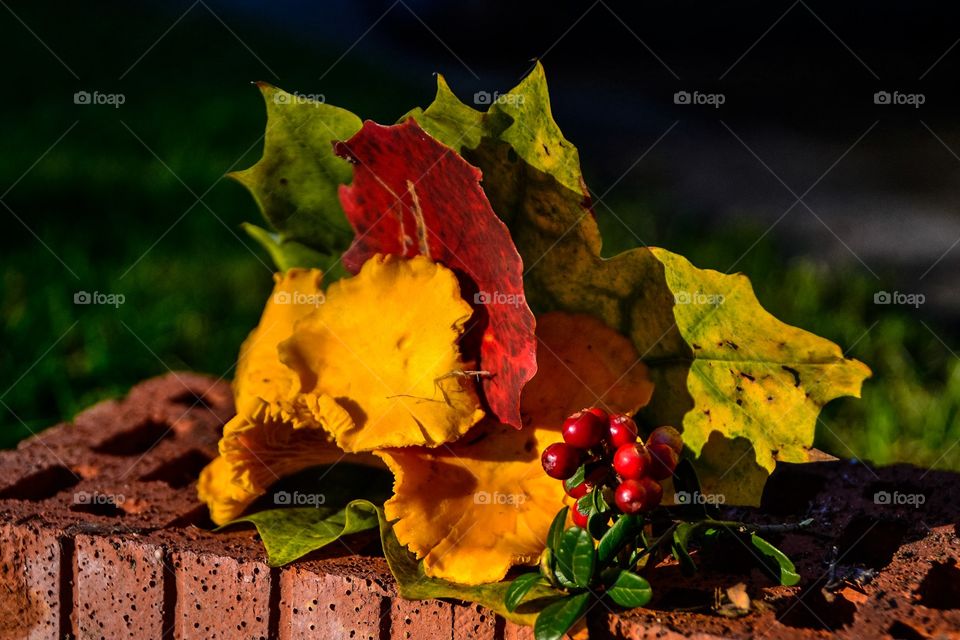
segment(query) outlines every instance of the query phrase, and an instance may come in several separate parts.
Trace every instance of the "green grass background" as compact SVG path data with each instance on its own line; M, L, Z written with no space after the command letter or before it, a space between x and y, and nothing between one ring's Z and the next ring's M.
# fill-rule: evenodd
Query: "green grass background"
M81 5L62 4L51 21L39 4L16 11L78 76L77 80L24 27L8 19L0 45L0 56L18 62L4 80L10 98L0 103L5 143L0 159L0 190L5 190L0 251L0 447L7 447L102 398L120 395L135 381L173 369L191 369L231 378L238 346L255 322L271 285L268 257L240 232L240 222L260 220L252 200L241 187L221 178L229 170L249 166L259 157L265 110L251 80L264 79L300 93L323 93L328 101L383 123L432 98L432 77L404 77L352 55L321 81L317 79L342 51L318 52L249 24L233 24L256 57L200 5L156 43L172 19L132 7L120 30L110 21L91 20ZM737 267L752 278L762 303L776 316L839 342L875 370L861 401L845 399L829 405L818 428L817 445L839 456L960 469L960 365L948 345L956 337L946 325L908 310L872 305L876 282L855 273L828 269L803 259L785 260L777 239L768 236ZM610 203L623 223L601 207L597 214L608 241L606 254L628 247L634 235L689 256L697 266L727 269L764 230L739 225L706 231L675 212L668 194L640 191L611 196ZM123 92L127 101L119 108L73 105L73 91ZM75 291L122 293L127 301L120 307L73 305Z

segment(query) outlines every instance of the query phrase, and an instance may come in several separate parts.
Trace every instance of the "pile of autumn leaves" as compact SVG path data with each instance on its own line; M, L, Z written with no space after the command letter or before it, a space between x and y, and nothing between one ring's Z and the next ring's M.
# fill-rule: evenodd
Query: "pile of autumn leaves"
M437 113L415 112L393 127L356 121L355 116L326 105L296 104L297 97L262 85L270 117L263 160L236 177L249 187L275 230L253 229L281 268L259 324L242 345L234 383L237 415L225 426L219 456L202 472L198 490L218 525L234 520L281 479L311 467L344 461L389 468L394 477L393 495L383 506L398 541L417 556L426 575L466 584L498 582L514 564L537 562L551 522L565 498L562 486L541 471L540 451L559 438L564 417L588 405L632 415L650 403L656 381L642 361L637 339L604 317L577 312L576 305L555 302L581 285L585 299L597 288L586 276L554 266L576 261L568 242L582 243L585 263L600 257L593 216L586 220L581 178L556 162L577 154L554 128L540 66L520 88L537 116L507 117L495 107L485 114L456 101ZM516 202L517 212L505 211L503 192L515 178L484 168L484 175L458 151L481 146L481 134L509 142L511 128L531 144L513 144L523 162L577 191L569 203L573 226L549 218L562 208L537 194L539 175L528 175L527 202ZM864 374L844 372L840 384L832 372L820 386L834 385L833 395L857 390ZM626 264L609 280L611 290L636 288L628 274L644 271ZM818 364L847 364L833 344L818 345ZM672 254L633 255L635 264L671 265ZM686 422L684 437L701 449L697 426ZM657 323L631 317L629 321L659 334ZM518 161L502 144L504 164ZM314 267L335 258L326 274ZM441 92L448 102L452 96L441 81ZM554 302L528 305L528 298ZM673 272L686 274L685 260ZM650 291L667 284L651 280ZM778 329L778 340L794 337Z

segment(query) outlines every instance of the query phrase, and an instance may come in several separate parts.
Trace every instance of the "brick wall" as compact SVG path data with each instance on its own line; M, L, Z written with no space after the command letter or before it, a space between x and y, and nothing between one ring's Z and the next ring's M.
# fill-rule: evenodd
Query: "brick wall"
M97 404L68 424L56 426L21 444L17 450L0 452L0 639L111 638L422 638L481 639L532 638L532 633L473 605L438 601L412 602L399 599L373 532L349 538L349 548L337 544L283 569L268 568L262 547L252 528L213 534L206 510L195 498L195 477L214 455L222 424L233 414L229 385L203 376L181 373L147 381L135 387L125 399ZM807 607L808 590L778 588L765 583L757 591L774 604L742 621L729 621L705 612L679 613L666 606L617 616L598 604L589 616L590 637L669 638L698 633L700 637L749 637L767 629L771 638L821 636L824 630L793 623L782 611ZM878 637L884 633L952 633L960 628L960 605L948 588L946 600L923 602L914 595L898 609L884 593L874 593L839 630L850 637ZM867 492L875 481L864 470L841 465L818 467L813 481L781 479L789 514L826 501L819 509L840 536L851 525L845 511L843 490ZM944 581L950 583L949 562L960 556L955 524L957 508L945 503L911 541L906 525L895 543L891 564L914 563L920 585L936 562L943 562ZM806 576L822 574L821 559L801 553L798 564ZM667 583L682 581L667 570L656 586L658 595L673 593ZM925 478L926 486L955 483L956 476L936 473Z

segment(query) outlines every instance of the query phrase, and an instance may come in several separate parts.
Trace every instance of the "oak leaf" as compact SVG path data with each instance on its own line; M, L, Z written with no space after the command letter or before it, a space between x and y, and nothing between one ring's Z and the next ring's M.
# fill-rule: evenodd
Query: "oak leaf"
M360 119L348 111L300 94L292 94L260 81L258 85L266 104L267 120L262 158L250 168L228 174L249 190L273 230L267 230L251 225L245 227L248 233L265 247L281 271L293 267L323 267L328 273L328 282L339 260L339 254L350 243L352 232L337 199L337 188L351 179L351 166L333 153L333 142L349 138L361 127Z
M820 408L838 396L859 396L861 383L871 373L863 363L847 358L836 344L775 319L760 306L746 276L698 269L685 259L664 249L640 247L607 259L601 257L601 238L581 175L577 150L562 134L552 117L542 66L538 65L510 94L511 99L495 102L486 113L463 104L440 77L436 99L428 108L410 114L428 133L457 149L484 173L484 188L495 210L507 224L527 268L525 278L527 298L536 313L560 310L593 314L630 339L650 369L658 391L642 416L650 425L669 424L682 426L684 440L695 460L705 491L724 494L728 503L758 504L765 480L778 461L806 461Z

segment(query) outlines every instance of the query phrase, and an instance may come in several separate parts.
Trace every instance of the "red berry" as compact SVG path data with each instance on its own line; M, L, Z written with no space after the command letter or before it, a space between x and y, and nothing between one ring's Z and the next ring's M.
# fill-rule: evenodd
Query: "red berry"
M618 448L626 444L631 444L637 441L637 427L635 422L630 416L623 414L612 414L609 419L609 436L611 444L614 448Z
M645 487L640 481L631 479L626 479L615 489L615 501L619 509L626 514L635 514L642 510L645 506L647 495Z
M646 475L651 464L651 458L649 453L642 443L633 443L623 445L617 449L614 455L614 470L624 479L631 479L638 480Z
M584 410L596 416L604 421L608 421L608 416L607 412L603 409L598 407L591 407L591 408Z
M582 449L588 449L600 443L606 431L606 418L601 419L595 414L588 411L580 411L567 418L563 425L562 433L564 441L570 445Z
M579 508L579 504L575 504L571 510L572 519L575 526L582 528L586 528L588 523L589 515L588 513L582 513Z
M648 449L652 462L649 468L649 475L656 480L661 480L671 477L679 461L679 457L676 451L666 444L662 443L656 443L650 445Z
M648 447L654 444L665 444L675 451L678 455L682 453L683 447L682 438L680 434L675 428L668 426L662 426L654 430L647 439L647 445Z
M569 445L562 443L553 443L546 448L543 452L541 458L542 465L548 476L557 479L564 480L570 477L575 473L581 462L582 453L577 449Z
M650 477L646 477L638 481L643 486L646 493L646 497L644 503L643 510L649 510L654 508L660 504L662 498L663 492L661 484Z
M592 487L588 482L585 481L580 484L576 486L571 489L565 487L565 491L567 495L574 499L578 499L589 493Z

